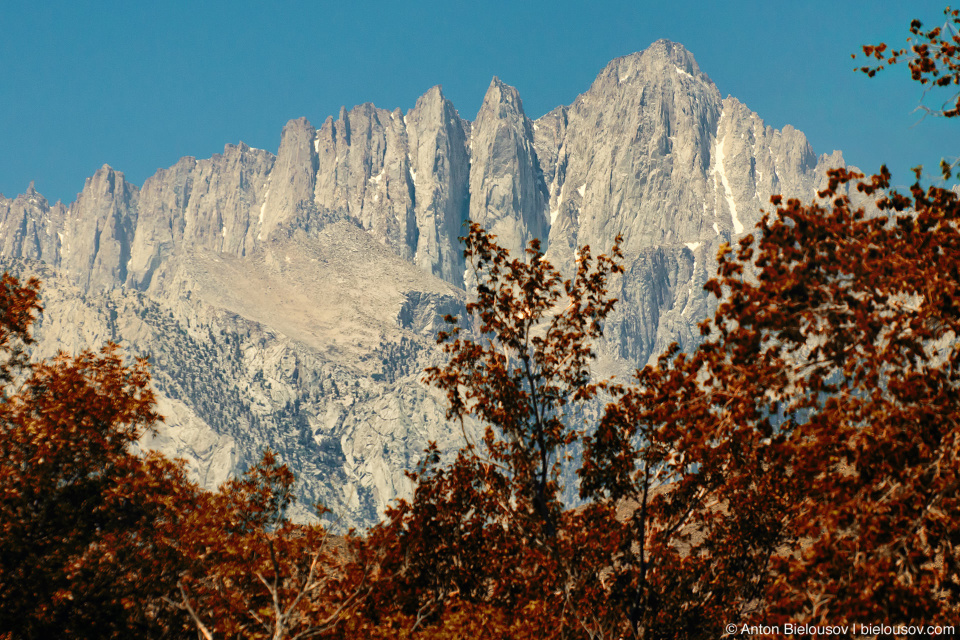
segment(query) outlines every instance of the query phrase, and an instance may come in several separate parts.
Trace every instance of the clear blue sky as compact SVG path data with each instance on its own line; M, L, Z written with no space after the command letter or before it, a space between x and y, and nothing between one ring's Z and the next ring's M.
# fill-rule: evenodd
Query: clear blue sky
M790 123L807 134L817 154L841 148L849 162L873 171L884 161L892 168L896 182L908 183L908 168L922 162L932 170L942 157L960 155L960 123L929 118L914 127L921 91L899 67L872 81L854 71L850 55L866 42L904 43L911 17L932 25L942 21L942 3L929 0L863 2L859 0L694 2L685 0L502 1L324 1L140 2L3 0L0 11L0 191L9 197L24 191L31 180L51 200L73 201L86 178L107 162L140 186L149 175L187 155L207 157L238 141L276 152L282 127L288 119L305 116L316 126L340 108L370 101L381 107L409 109L426 89L439 83L465 119L474 119L492 75L518 87L528 116L536 118L559 104L570 104L610 59L643 49L660 37L684 43L723 93L736 96L775 128Z

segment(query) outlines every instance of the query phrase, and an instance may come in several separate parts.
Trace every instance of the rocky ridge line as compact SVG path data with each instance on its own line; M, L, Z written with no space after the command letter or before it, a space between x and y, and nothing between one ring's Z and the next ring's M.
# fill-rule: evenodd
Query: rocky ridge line
M371 524L391 499L410 490L404 474L430 439L449 450L459 447L460 431L445 422L443 399L420 383L420 371L441 358L432 340L446 313L461 315L472 282L457 239L467 218L482 222L514 253L538 237L554 263L569 272L579 245L603 252L623 233L626 271L613 293L620 301L600 346L599 374L626 374L653 359L674 339L687 349L698 341L697 324L714 309L701 287L715 269L717 247L751 230L774 192L808 198L826 183L825 169L844 165L840 152L816 157L802 133L788 126L776 131L733 97L724 98L683 46L662 39L643 51L611 61L577 100L533 121L526 116L518 91L494 77L474 122L463 120L438 86L428 90L406 114L363 104L327 118L317 130L303 117L284 126L277 155L239 143L208 159L184 158L137 187L107 165L89 178L75 203L50 205L33 187L14 199L0 198L0 260L14 273L42 275L46 313L38 331L37 355L96 347L110 339L134 353L151 353L165 426L152 442L166 453L186 457L198 479L211 487L258 457L260 447L275 448L300 476L303 500L325 502L349 525Z

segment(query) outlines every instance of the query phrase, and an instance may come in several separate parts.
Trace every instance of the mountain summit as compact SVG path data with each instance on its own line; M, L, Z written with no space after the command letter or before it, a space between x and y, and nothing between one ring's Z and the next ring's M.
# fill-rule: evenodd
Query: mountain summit
M107 165L87 180L75 203L51 205L32 188L14 199L0 198L0 252L5 270L42 278L45 313L36 331L38 355L97 347L110 339L131 353L151 355L164 427L147 445L186 459L201 482L212 487L259 458L261 448L272 448L299 474L302 503L323 502L348 525L372 524L390 500L410 490L405 475L429 440L451 451L460 445L461 432L444 421L444 399L421 383L421 370L441 357L433 341L445 314L463 315L472 279L458 243L466 219L479 221L516 255L534 237L544 242L549 260L569 271L578 245L607 250L618 233L624 235L625 273L617 285L618 308L607 324L597 367L601 373L627 373L653 359L673 340L688 348L697 342L697 324L713 310L702 285L715 272L717 247L754 227L771 195L809 197L826 183L826 168L844 165L840 152L816 157L803 134L789 126L775 131L735 98L723 98L684 46L660 39L646 50L609 62L586 92L535 121L526 116L518 91L494 77L474 121L463 120L439 87L430 88L406 114L363 104L327 118L317 130L303 117L284 126L277 155L239 143L208 159L184 158L137 187Z

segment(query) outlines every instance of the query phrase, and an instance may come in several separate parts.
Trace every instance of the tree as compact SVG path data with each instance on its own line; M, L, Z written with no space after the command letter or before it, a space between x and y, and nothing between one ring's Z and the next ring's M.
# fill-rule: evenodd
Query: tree
M912 79L924 86L924 96L936 89L945 89L952 92L937 108L931 108L921 103L917 108L929 115L948 118L960 116L960 91L955 89L960 83L960 10L948 8L944 9L945 21L943 25L925 31L920 20L914 19L910 26L911 37L907 38L910 48L890 49L886 43L862 46L863 55L881 63L861 66L857 70L873 77L888 66L907 62ZM940 167L944 179L949 180L960 159L950 162L941 158Z
M631 588L622 597L638 635L650 635L666 584L690 584L699 610L730 619L827 623L872 619L903 623L956 618L960 572L955 515L960 504L957 358L958 208L956 192L939 188L914 184L908 195L890 189L890 174L884 168L871 178L843 170L830 171L830 186L811 204L774 197L775 213L764 217L756 234L741 239L739 249L722 248L718 276L706 286L721 302L712 321L701 326L708 339L692 354L669 353L637 375L637 384L609 407L596 433L588 439L583 473L585 495L633 501L633 545L622 570ZM912 22L913 46L886 54L886 44L863 46L864 53L891 65L907 60L915 81L940 87L960 84L959 12L947 9L947 25L924 32L919 21ZM687 575L663 571L663 558L682 547ZM851 187L873 199L877 214L852 205L844 191ZM946 117L960 115L955 107L926 111ZM951 178L952 165L940 162L944 179ZM859 68L872 77L884 66Z
M180 526L177 546L190 561L190 567L179 575L176 596L165 598L170 605L187 612L197 632L207 640L218 638L269 638L273 640L295 640L320 637L332 631L366 592L365 576L350 559L351 538L336 538L319 524L294 524L285 515L294 500L294 474L269 451L241 477L224 483L217 492L204 492L188 518Z
M862 46L863 55L881 62L874 66L864 65L857 69L872 78L887 66L907 62L912 79L925 87L925 93L934 88L943 88L960 85L960 34L957 29L960 24L960 10L948 8L944 10L946 19L943 25L925 31L920 20L914 19L909 27L912 37L908 38L909 48L891 49L884 43ZM921 105L921 109L928 114L945 117L955 117L960 115L960 92L955 92L938 108L934 109Z
M447 315L446 320L455 325L450 332L441 332L437 338L450 358L446 366L427 368L427 382L446 392L450 406L446 417L462 422L470 414L486 425L483 446L491 461L504 466L547 537L555 537L560 504L557 500L559 461L556 454L578 439L579 433L568 424L566 406L591 400L608 383L591 381L589 365L595 355L590 342L602 335L602 324L617 300L605 296L608 277L623 271L615 259L620 258L619 236L611 251L613 257L599 256L594 267L588 246L579 250L575 277L564 282L559 272L545 259L538 240L531 241L525 261L511 258L477 223L471 223L463 254L474 269L477 280L477 301L467 304L467 312L476 315L481 342L463 338L457 319Z
M669 542L663 535L689 528L682 540L691 573L673 578L696 585L697 607L732 619L829 623L870 619L899 623L955 619L959 591L956 518L960 465L960 395L957 294L960 283L957 197L952 191L914 186L910 198L890 190L886 171L866 182L857 174L835 169L820 201L807 205L774 197L776 213L764 217L756 234L741 239L739 249L722 248L719 275L706 286L721 300L713 321L701 325L707 340L691 355L670 352L638 374L637 384L606 412L597 434L588 441L584 485L589 493L636 500L650 516L635 527L640 549L649 544L653 566ZM881 214L869 215L837 191L847 183L874 197ZM655 468L663 490L651 499L649 477ZM657 594L643 591L637 599L642 603ZM642 571L643 557L631 569Z
M582 435L571 421L571 408L591 400L611 385L591 379L589 365L594 356L591 341L601 335L603 323L616 301L606 295L608 279L619 272L619 239L608 256L592 257L588 247L580 248L575 275L566 281L544 257L537 240L531 242L525 260L512 259L482 227L473 222L465 241L465 259L473 266L478 284L476 301L466 305L479 339L469 338L457 318L446 316L452 328L437 337L450 359L446 365L427 369L427 381L445 392L450 405L447 416L464 426L470 416L485 427L481 441L467 443L450 466L441 464L440 452L433 445L412 477L417 484L412 501L402 501L387 513L387 523L376 530L371 538L384 552L379 564L385 577L369 603L380 612L396 612L392 622L413 630L442 621L448 629L452 611L472 610L481 620L496 613L512 624L525 619L528 631L512 628L511 636L543 637L546 618L564 625L576 624L571 614L561 614L575 597L573 573L597 580L600 567L575 566L569 561L583 554L574 548L569 526L576 517L565 512L559 497L561 458Z
M511 261L480 228L472 225L465 252L478 263L478 299L472 306L479 342L456 329L441 336L451 362L428 372L430 381L447 392L451 418L475 417L487 426L483 443L468 445L451 465L442 465L434 447L414 477L418 484L412 503L401 502L381 530L385 590L370 602L385 604L383 622L436 635L465 610L475 616L472 633L493 624L500 634L525 638L522 623L534 619L544 635L572 637L719 638L726 624L847 624L871 619L898 626L956 619L960 600L960 378L960 243L956 193L915 184L906 195L891 189L886 167L870 178L840 168L829 173L829 186L808 203L776 196L755 233L720 249L718 274L706 287L720 302L715 316L701 325L703 343L690 354L672 347L653 365L637 371L633 386L588 383L589 340L598 337L609 301L603 293L612 262L598 265L587 316L597 324L570 325L569 337L540 328L563 295L559 278L533 244L526 262ZM914 78L935 77L938 87L958 82L957 48L936 30L923 33L915 22L912 31L937 45L914 45ZM556 498L555 455L577 439L585 445L579 485L586 506L566 511ZM600 390L611 397L602 418L592 431L572 428L556 398L591 399ZM564 338L585 356L572 376L554 376L539 364L565 352ZM870 211L851 202L851 189L872 200ZM547 380L557 394L536 395Z
M0 350L3 358L0 403L0 633L18 638L89 637L125 637L132 633L160 635L173 623L163 610L160 597L172 586L179 560L165 541L164 532L175 522L183 501L191 501L193 489L186 480L181 466L155 455L135 456L129 448L157 421L145 360L125 366L115 345L108 345L98 354L88 352L72 357L62 354L46 362L28 363L24 349L33 342L29 330L39 308L39 281L31 280L23 287L15 278L4 274L0 288Z
M205 638L270 638L277 640L318 637L332 631L365 594L364 575L348 556L356 541L349 537L334 538L322 526L293 524L284 515L293 500L294 475L269 452L241 478L228 481L215 492L204 491L188 479L182 461L170 461L153 452L138 456L133 445L158 423L147 363L143 358L126 365L116 345L110 343L98 353L61 354L46 362L29 362L25 351L32 343L30 327L40 309L38 280L23 285L7 274L0 281L0 485L0 638L69 638L181 637L199 632Z

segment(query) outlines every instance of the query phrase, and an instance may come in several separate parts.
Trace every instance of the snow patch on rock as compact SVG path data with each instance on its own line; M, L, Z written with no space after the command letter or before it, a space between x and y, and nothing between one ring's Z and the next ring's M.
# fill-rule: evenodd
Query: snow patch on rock
M743 232L744 228L739 219L735 201L725 172L724 163L725 158L724 151L724 145L726 141L726 136L720 137L719 133L725 114L725 110L720 113L722 114L718 123L718 136L714 151L715 163L713 171L714 173L715 185L719 181L718 188L722 187L726 201L729 207L734 228L734 232L738 234Z

